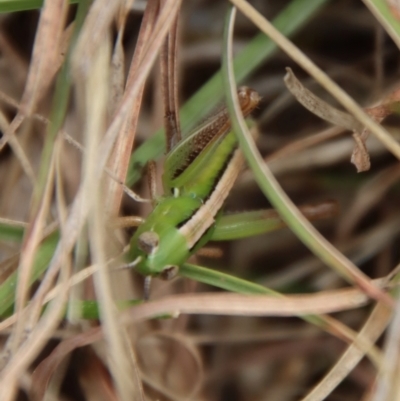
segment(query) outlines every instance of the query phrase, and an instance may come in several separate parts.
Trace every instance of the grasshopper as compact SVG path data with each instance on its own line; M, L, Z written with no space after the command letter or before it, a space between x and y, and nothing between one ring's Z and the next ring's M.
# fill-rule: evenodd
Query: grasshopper
M212 238L215 225L219 218L219 213L243 165L244 159L239 149L235 135L230 129L228 111L224 109L185 139L179 142L166 157L163 182L165 196L158 200L153 211L132 237L128 256L137 271L146 276L159 276L168 280L177 274L180 266L193 254ZM261 99L256 91L244 87L239 89L238 94L243 115L247 116L258 104Z
M164 196L156 200L156 206L149 216L138 228L131 240L128 256L130 264L140 273L148 277L155 276L165 279L170 279L176 276L180 266L210 240L225 240L266 233L272 229L284 226L274 211L263 211L224 216L220 212L227 197L235 181L243 166L244 159L231 126L227 110L223 109L180 142L170 151L165 160L163 178ZM257 92L246 87L238 89L238 95L242 112L245 117L258 105L260 98ZM319 218L332 214L333 204L328 202L321 205L301 208L304 214L311 218Z

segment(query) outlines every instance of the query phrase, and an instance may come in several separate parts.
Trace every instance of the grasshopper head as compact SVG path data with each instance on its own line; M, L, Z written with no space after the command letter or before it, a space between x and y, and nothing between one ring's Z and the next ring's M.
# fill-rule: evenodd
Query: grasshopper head
M158 248L160 240L159 235L155 232L150 231L146 231L139 235L138 240L138 248L142 251L149 257L157 253ZM166 265L160 273L159 277L165 280L170 280L177 276L179 270L179 266L173 265Z
M237 93L240 106L242 110L242 112L245 117L251 113L257 106L261 100L261 98L259 94L254 90L248 87L244 86L243 86L239 88Z
M159 233L148 228L144 230L140 230L132 237L131 248L129 254L129 260L135 261L134 266L135 270L146 276L157 276L163 279L169 280L176 276L179 270L179 266L190 256L183 237L176 228Z

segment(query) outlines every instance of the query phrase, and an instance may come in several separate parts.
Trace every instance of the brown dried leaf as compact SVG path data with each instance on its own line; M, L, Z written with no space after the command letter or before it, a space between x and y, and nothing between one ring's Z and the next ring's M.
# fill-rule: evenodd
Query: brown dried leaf
M333 107L315 95L301 84L301 83L296 77L290 68L286 68L287 73L284 78L285 85L288 89L303 106L311 112L321 118L333 124L344 128L351 131L362 132L363 126L354 117L347 113L339 110Z
M287 73L284 79L285 84L289 90L304 107L319 117L335 125L345 128L354 132L353 136L355 143L351 158L351 163L355 165L359 173L370 169L370 158L366 146L366 140L368 137L368 133L358 121L349 114L341 111L331 106L304 87L301 83L295 76L290 68L287 68ZM392 112L387 105L377 108L367 109L368 114L378 122Z
M355 142L353 150L351 157L351 163L355 165L358 173L370 170L370 159L369 154L367 150L365 142L368 135L363 135L365 131L363 131L363 134L355 133L354 132L353 137Z
M381 123L385 118L394 113L399 113L400 109L400 89L396 89L388 96L382 100L381 104L369 108L365 108L366 113L377 123ZM351 158L351 162L356 166L358 172L366 171L370 169L370 158L366 146L366 141L369 135L369 130L363 129L360 134L356 133L353 136L355 143Z

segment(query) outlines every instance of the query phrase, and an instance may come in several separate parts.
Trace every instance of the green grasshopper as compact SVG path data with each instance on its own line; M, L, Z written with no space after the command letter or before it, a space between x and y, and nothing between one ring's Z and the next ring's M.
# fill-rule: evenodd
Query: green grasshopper
M244 159L238 147L235 135L230 129L228 111L224 109L185 139L179 142L167 156L164 167L163 183L165 196L158 200L153 211L132 237L128 257L137 271L146 276L159 276L168 280L177 274L180 266L193 254L213 238L213 232L220 217L220 211L243 165ZM257 92L246 87L239 89L238 94L243 114L245 117L258 105L260 98Z
M221 212L223 204L243 166L244 159L231 126L227 109L223 109L191 134L176 144L166 157L163 178L164 196L157 200L154 210L138 228L131 240L128 256L130 266L147 277L158 276L164 279L170 279L176 276L180 266L210 240L226 240L261 234L284 225L274 211L249 212L242 214L223 216ZM259 103L260 97L257 92L246 87L238 89L238 96L243 116L249 115ZM302 208L303 213L311 218L319 218L332 214L332 203L328 202L320 205Z

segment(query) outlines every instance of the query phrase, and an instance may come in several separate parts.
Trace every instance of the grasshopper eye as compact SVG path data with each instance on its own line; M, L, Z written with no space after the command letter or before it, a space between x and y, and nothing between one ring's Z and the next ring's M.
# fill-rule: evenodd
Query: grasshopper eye
M138 248L148 255L150 255L156 251L158 247L159 243L159 237L157 233L151 231L147 232L144 232L138 236Z
M179 268L178 266L174 265L168 265L170 266L165 266L159 277L164 280L170 280L174 278L178 274Z

